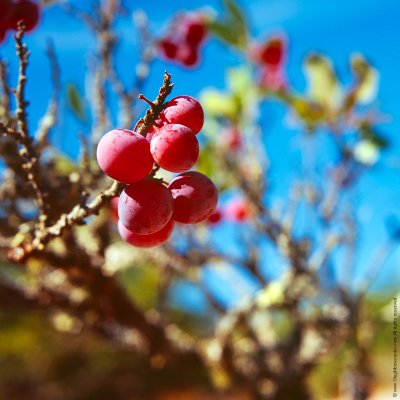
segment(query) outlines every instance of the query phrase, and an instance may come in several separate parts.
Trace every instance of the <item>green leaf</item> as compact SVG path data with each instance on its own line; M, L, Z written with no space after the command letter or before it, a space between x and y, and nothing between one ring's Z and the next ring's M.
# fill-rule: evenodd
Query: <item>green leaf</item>
M217 21L213 21L209 23L208 27L211 32L221 40L229 45L231 45L237 47L239 46L239 42L238 37L232 29L230 25L231 24L222 23Z
M239 47L246 47L248 39L248 30L245 16L239 6L232 0L225 0L225 4L229 14L228 22L229 22L233 30L236 34L238 38L238 43Z
M246 20L244 16L243 12L235 1L231 0L225 0L224 3L232 18L238 21L243 25L246 26Z
M387 148L389 144L389 140L379 133L376 130L369 126L366 126L361 128L361 135L363 139L367 140L373 144L378 148L380 149Z
M215 117L223 117L231 119L235 117L240 111L237 103L232 95L218 91L214 89L205 89L200 96L203 107L207 115Z
M233 0L225 0L224 2L226 9L226 14L222 21L210 21L208 24L209 30L213 33L220 39L230 45L240 48L245 48L248 40L248 31L246 19L242 11Z
M237 68L232 68L227 71L227 84L229 89L234 93L241 94L239 95L246 94L249 90L249 89L253 87L253 80L251 75L251 71L246 67L241 67Z
M328 108L335 108L340 103L341 97L341 89L338 82L331 60L317 53L313 53L307 57L304 64L304 68L307 79L308 87L308 97L313 101Z
M363 56L359 54L353 54L350 61L353 74L357 83L357 88L355 94L357 102L361 104L367 104L373 101L376 97L378 92L379 84L379 74L377 70L371 66Z
M67 89L67 103L73 112L80 120L84 120L85 118L84 104L83 103L82 96L80 95L76 85L72 84L68 84Z

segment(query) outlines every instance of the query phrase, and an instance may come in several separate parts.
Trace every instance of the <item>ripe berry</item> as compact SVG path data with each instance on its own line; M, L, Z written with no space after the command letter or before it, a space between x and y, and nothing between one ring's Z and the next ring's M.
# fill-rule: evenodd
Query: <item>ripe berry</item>
M159 43L159 47L164 56L169 59L173 59L176 57L178 49L178 45L173 39L169 38L163 38Z
M7 27L14 30L18 30L18 22L22 20L25 25L25 32L31 31L34 27L35 28L39 21L40 12L39 5L34 2L30 0L17 0L14 5L13 11L7 20Z
M146 235L154 233L162 229L172 217L174 205L172 196L170 191L158 181L151 179L146 179L137 183L130 185L121 193L118 206L118 213L120 220L124 226L134 233L139 234Z
M204 122L204 113L202 108L199 102L193 98L189 96L178 96L171 100L167 103L163 113L160 116L162 120L169 124L179 124L184 125L191 129L195 135L201 130Z
M158 118L155 122L154 125L151 126L146 135L146 139L150 142L155 134L164 124L162 120Z
M197 48L193 46L186 44L181 44L177 50L176 59L181 62L184 66L188 67L192 67L196 65L197 65L199 58L199 53Z
M178 124L167 124L158 130L153 137L150 145L151 153L155 161L164 169L173 172L181 172L189 170L196 162L199 156L199 144L195 135L188 127Z
M184 41L193 47L197 47L205 38L206 34L206 27L204 21L202 17L198 15L188 15L183 19L179 25L179 29Z
M179 175L170 182L169 187L174 200L174 208L173 219L178 222L190 224L201 222L209 217L215 209L218 201L218 193L216 188L212 181L206 176L198 172L191 171Z
M0 3L0 22L7 20L12 11L14 7L14 5L12 1L10 0L1 0ZM5 35L6 28L2 25L1 27L0 25L0 29Z
M267 41L261 49L260 62L267 65L277 67L282 63L284 54L284 42L282 38L278 37L274 37Z
M236 222L243 222L247 220L250 216L250 214L251 214L249 205L245 200L240 198L237 198L232 200L227 204L225 211L225 216L226 214L227 218Z
M119 197L115 197L111 199L110 204L112 218L117 221L118 219L118 207Z
M1 44L4 40L6 36L6 30L1 27L0 28L0 42Z
M242 137L240 132L237 128L233 127L228 129L225 132L225 140L228 147L231 151L236 152L241 149L243 143L242 142Z
M128 183L133 183L139 181L148 176L152 168L154 162L150 152L150 144L144 137L135 132L124 129L115 129L105 134L101 139L97 148L97 160L100 167L107 175L121 182Z
M217 208L212 213L208 218L207 221L210 225L215 225L222 221L223 216L221 210Z
M275 90L275 91L284 89L287 85L284 73L282 69L273 67L264 66L261 70L260 80L260 84L264 87L270 90Z
M118 230L122 239L134 246L144 248L152 247L157 246L165 242L171 235L173 231L174 225L174 221L170 220L162 229L154 233L146 235L142 235L136 234L129 230L119 221L118 224Z

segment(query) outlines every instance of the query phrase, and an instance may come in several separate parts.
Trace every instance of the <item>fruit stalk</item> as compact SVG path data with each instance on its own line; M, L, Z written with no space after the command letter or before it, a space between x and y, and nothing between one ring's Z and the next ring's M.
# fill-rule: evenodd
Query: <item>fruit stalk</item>
M173 86L171 82L171 75L165 70L163 84L160 88L159 93L156 99L151 107L147 110L145 115L141 122L140 126L138 128L137 132L145 137L150 128L155 122L159 114L162 112L166 98L171 93ZM141 99L143 95L139 95L138 98Z

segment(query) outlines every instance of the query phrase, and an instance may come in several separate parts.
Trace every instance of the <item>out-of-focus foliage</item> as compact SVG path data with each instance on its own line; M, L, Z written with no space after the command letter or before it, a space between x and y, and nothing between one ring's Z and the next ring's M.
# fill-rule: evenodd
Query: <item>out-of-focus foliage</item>
M361 283L354 281L360 228L353 193L391 145L375 107L379 85L379 72L362 54L350 54L351 81L345 84L338 75L336 62L323 54L310 52L298 66L307 84L303 92L292 86L287 71L290 39L281 33L255 38L245 12L232 0L226 0L219 16L206 9L165 18L166 31L153 32L150 16L135 10L132 29L138 36L137 65L123 60L135 74L131 88L119 73L118 42L124 40L116 20L128 16L128 5L115 0L105 0L88 12L69 3L50 2L84 23L93 32L97 48L92 49L90 79L61 87L55 54L48 50L55 92L36 132L27 121L23 71L10 70L2 61L0 112L2 175L0 191L0 397L22 400L147 399L257 399L298 400L338 398L367 399L377 387L389 385L384 366L390 361L391 300L389 295L372 296L369 290L384 262L400 244L397 219L388 228L388 238L370 251L371 264L364 267ZM199 137L202 149L196 168L212 178L221 194L216 216L196 226L179 224L171 240L165 245L143 251L121 241L116 230L117 211L113 202L123 187L103 176L94 157L98 139L118 121L119 127L132 128L143 116L135 102L138 92L145 91L152 65L159 58L173 63L188 43L168 42L162 53L160 47L167 35L190 36L182 27L193 16L200 16L207 34L201 46L216 38L236 56L240 64L225 71L225 87L217 89L205 82L199 97L207 117ZM279 199L270 176L275 166L268 142L276 140L264 126L270 108L279 104L286 116L279 124L292 124L303 162L283 190L284 201ZM74 121L82 132L80 160L70 160L53 142L49 131L59 129L58 115ZM198 46L191 60L175 64L176 68L201 68L202 47ZM287 166L291 165L291 149L281 146L279 158ZM156 177L169 183L174 175L153 169ZM14 100L8 74L20 80ZM20 63L24 67L23 47L17 39ZM321 151L321 141L329 142L331 151ZM340 280L338 270L347 278Z

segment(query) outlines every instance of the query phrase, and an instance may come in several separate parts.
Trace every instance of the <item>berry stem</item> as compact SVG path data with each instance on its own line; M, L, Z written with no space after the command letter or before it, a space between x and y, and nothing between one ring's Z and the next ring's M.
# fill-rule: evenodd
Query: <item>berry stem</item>
M136 132L138 128L142 123L143 125L144 120L143 122L143 118L140 118L135 125L133 131Z
M145 136L150 128L154 123L158 116L161 112L163 110L163 106L166 98L171 93L173 86L171 82L171 75L165 71L164 76L163 84L160 88L159 93L155 101L153 102L151 107L147 110L142 123L139 128L137 132L143 136Z
M156 163L155 162L152 170L149 176L151 177L155 177L155 175L160 168L160 167L161 166Z
M155 103L150 101L150 100L146 98L143 94L139 94L138 97L138 99L145 101L146 103L150 105L150 107L154 108L155 107L156 107Z

